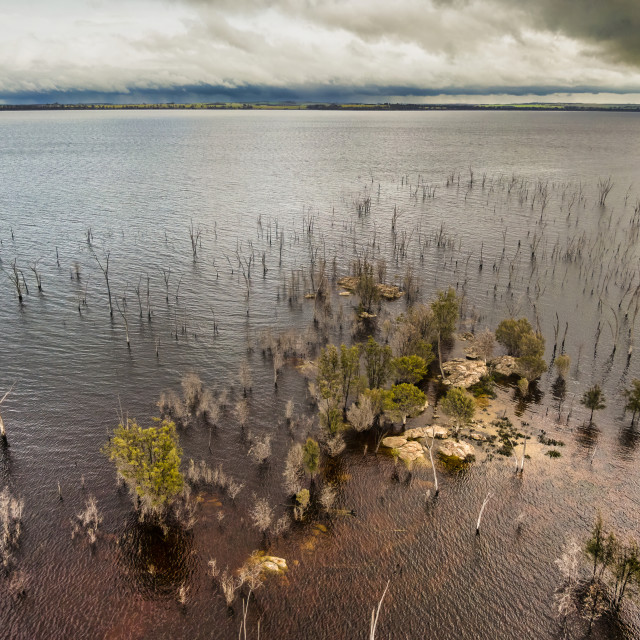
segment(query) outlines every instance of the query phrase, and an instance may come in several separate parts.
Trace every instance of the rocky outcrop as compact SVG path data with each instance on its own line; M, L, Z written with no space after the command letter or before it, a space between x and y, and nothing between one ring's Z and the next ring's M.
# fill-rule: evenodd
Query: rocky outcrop
M475 450L473 446L467 443L463 442L447 441L440 446L439 451L440 456L449 459L454 459L461 462L469 462L473 460L475 456Z
M424 460L424 452L421 444L414 440L410 440L403 435L399 436L393 436L387 437L382 440L382 445L386 447L394 450L394 454L398 456L402 460L409 464L419 459Z
M376 287L380 296L381 297L387 300L395 300L403 296L405 294L399 288L393 285L389 285L378 283ZM351 292L355 292L359 282L359 278L350 276L338 279L338 285Z
M281 574L287 571L288 567L285 559L279 557L267 555L255 555L250 558L250 563L259 567L261 572L267 574Z
M418 427L406 430L401 436L409 440L413 440L426 437L430 438L434 436L439 439L445 439L448 435L448 430L440 426L435 425L431 426Z
M457 358L446 362L441 365L446 376L443 382L445 385L457 387L467 388L479 382L480 378L486 375L488 370L486 364L479 360L469 360L465 358Z
M384 438L381 443L384 446L390 448L397 448L401 447L407 443L407 439L403 436L390 436Z
M518 365L515 357L507 355L503 355L494 359L490 362L491 366L496 373L505 376L509 376L518 374Z

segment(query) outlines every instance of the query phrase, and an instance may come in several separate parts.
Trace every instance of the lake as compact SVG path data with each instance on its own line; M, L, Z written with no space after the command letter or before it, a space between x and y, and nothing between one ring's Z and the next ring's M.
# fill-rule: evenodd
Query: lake
M261 638L364 638L372 610L390 579L378 626L379 638L558 638L552 596L561 579L554 562L567 538L586 539L598 508L619 531L638 533L640 512L639 431L631 427L620 392L640 375L640 360L633 348L640 279L640 117L631 113L196 111L68 112L0 113L0 395L18 381L2 410L10 446L0 453L0 477L25 503L24 532L15 562L28 581L28 596L17 601L0 589L0 622L8 638L236 638L242 605L231 615L206 569L210 557L233 570L264 541L247 516L253 495L269 498L279 515L287 511L281 471L293 437L285 422L285 404L292 398L298 416L311 415L305 380L291 359L284 364L274 389L272 364L260 347L265 334L295 330L313 354L320 343L350 341L355 302L331 289L332 318L314 329L312 266L326 260L328 273L344 277L357 256L386 262L387 282L402 285L410 273L423 303L451 284L463 299L463 330L493 329L508 315L525 316L545 334L547 361L563 340L572 363L560 422L550 370L527 399L508 388L534 438L541 428L566 442L561 459L533 458L522 477L514 477L511 458L480 459L464 474L442 473L438 500L425 500L431 470L415 472L410 482L394 481L394 459L375 453L375 441L347 436L347 449L322 469L338 488L337 506L356 513L297 526L270 543L269 551L288 560L288 574L268 581L257 593L249 617L252 638L259 620ZM121 414L149 423L163 389L179 390L182 375L195 371L209 389L229 393L231 407L241 397L240 366L246 359L253 373L249 426L253 434L272 434L273 453L266 467L249 461L246 438L230 408L212 434L201 424L179 431L185 458L219 465L245 486L236 500L205 494L194 530L165 541L143 537L126 491L117 488L114 467L100 451ZM71 537L72 523L89 493L95 496L104 519L96 548ZM640 637L640 612L629 604L620 629L597 625L594 637ZM601 384L608 400L592 427L583 426L589 412L578 402L586 387ZM29 286L21 306L10 278L14 259ZM493 492L480 537L473 535L478 510L488 490ZM379 324L407 310L404 299L384 304ZM120 309L110 318L104 274L108 254L111 292ZM598 182L610 178L614 187L600 206ZM189 588L185 606L176 601L181 584ZM190 231L200 232L194 260ZM39 292L32 266L43 280ZM306 439L306 425L293 436ZM370 197L370 210L357 209Z

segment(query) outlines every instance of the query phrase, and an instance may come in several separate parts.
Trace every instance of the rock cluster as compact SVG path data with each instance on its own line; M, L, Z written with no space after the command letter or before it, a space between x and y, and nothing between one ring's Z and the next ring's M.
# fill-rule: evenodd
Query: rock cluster
M467 388L479 382L481 377L485 376L488 370L486 364L480 360L471 360L464 358L457 358L443 363L442 368L447 377L442 381L445 385L457 387Z
M425 458L423 447L417 440L421 438L431 438L434 432L436 438L446 438L448 435L448 430L440 426L426 426L409 429L398 436L389 436L383 439L381 443L384 447L390 448L395 450L399 458L406 462L410 463L416 460Z
M439 453L446 458L456 458L461 461L468 461L471 457L475 455L475 450L473 446L465 442L447 441L440 446Z
M516 358L512 356L504 355L492 360L490 363L494 371L499 374L505 376L509 376L518 374L518 366Z

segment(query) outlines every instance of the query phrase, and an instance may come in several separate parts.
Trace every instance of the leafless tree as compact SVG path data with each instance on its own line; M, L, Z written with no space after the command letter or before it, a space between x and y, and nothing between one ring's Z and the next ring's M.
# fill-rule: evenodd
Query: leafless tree
M475 337L474 344L475 349L479 356L482 357L485 363L493 355L495 344L495 334L487 328Z
M241 365L240 372L240 381L243 388L243 393L245 398L252 388L252 379L251 370L248 361L244 360Z
M369 636L369 640L375 640L376 629L382 604L390 583L390 579L386 585L377 607L372 610L370 628Z
M244 428L248 422L249 414L249 410L247 402L245 399L241 399L236 403L235 410L235 414L238 421L240 425Z
M103 519L102 515L99 513L96 498L90 495L87 499L84 510L77 514L76 520L73 524L72 535L73 539L77 533L84 531L92 545L97 541L98 533L98 529Z
M189 373L184 375L181 381L181 385L183 390L184 403L187 410L191 413L195 413L199 407L204 391L201 379L196 373Z
M7 441L6 431L3 419L0 413L0 438L5 444ZM3 396L0 400L0 407L10 394L15 386L16 383L14 382L11 387Z
M349 422L356 431L361 432L369 429L373 424L375 418L375 414L370 397L362 394L358 398L357 404L353 403L347 412L347 418Z
M102 271L105 278L106 285L107 289L109 306L110 317L113 317L113 310L109 279L109 266L110 252L106 252L106 258L105 265L102 264L99 259L95 253L93 253L94 258Z
M271 525L274 516L273 509L266 498L257 498L254 494L254 503L249 512L254 525L261 533L265 534Z
M302 479L304 475L303 464L303 449L301 443L294 443L289 450L286 460L283 475L283 485L288 495L295 495L303 488Z
M249 455L253 460L259 464L263 464L268 460L271 455L271 436L267 434L261 439L254 441L248 452Z
M7 486L0 493L0 562L5 571L9 569L12 561L12 555L13 551L18 545L22 530L22 518L24 506L23 500L14 498L11 494Z

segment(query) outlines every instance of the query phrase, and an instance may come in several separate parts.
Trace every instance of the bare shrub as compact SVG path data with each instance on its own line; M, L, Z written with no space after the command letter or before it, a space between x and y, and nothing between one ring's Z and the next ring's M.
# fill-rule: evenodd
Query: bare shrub
M293 419L294 415L294 403L292 399L291 399L286 403L285 410L285 416L286 420L290 423Z
M200 399L199 405L196 411L197 416L202 419L211 421L212 424L216 425L220 418L220 407L212 392L209 390L205 390Z
M347 412L347 420L356 431L361 432L369 429L373 424L375 418L375 414L370 397L362 394L358 398L357 404L353 403Z
M94 496L89 496L85 504L85 509L76 515L76 519L72 531L72 538L79 533L84 532L92 545L96 543L98 535L98 528L103 519L102 515L98 512L97 502Z
M325 510L331 509L335 501L336 497L336 491L335 487L331 484L326 484L321 488L319 499L320 503Z
M8 594L14 599L19 599L26 596L29 579L26 573L20 570L13 572L8 581L7 590Z
M270 528L274 516L273 509L266 498L257 498L254 494L254 503L249 513L253 521L254 526L261 532L264 534Z
M298 443L294 443L289 450L286 460L283 475L283 485L288 495L296 495L302 488L302 479L304 474L303 465L303 450L302 445Z
M248 363L245 359L242 364L240 370L240 381L243 388L244 395L246 396L248 392L250 392L252 388L252 380L251 371Z
M241 399L236 403L235 410L235 414L238 421L241 427L245 427L248 421L249 416L249 412L248 405L245 399Z
M279 373L285 361L283 353L278 349L273 354L273 363L274 385L277 386L277 382Z
M343 438L341 434L336 434L327 438L324 443L327 454L331 457L335 457L344 451L346 445Z
M220 569L217 565L217 562L215 558L210 558L208 562L209 575L213 578L216 579L220 574Z
M189 587L182 583L180 586L177 593L177 599L179 603L184 606L187 603L188 599Z
M238 571L237 584L239 589L242 585L247 584L252 592L263 586L262 571L262 565L254 560L255 556L253 555L242 565Z
M188 414L184 405L180 397L172 390L162 391L157 405L160 411L162 417L168 417L178 424L185 425L188 421Z
M13 498L7 486L0 494L0 561L6 571L10 566L12 559L12 552L18 545L22 530L22 518L24 506L24 500Z
M218 403L221 409L222 410L226 410L228 406L228 397L229 393L228 389L224 389L219 393L218 398Z
M290 526L291 522L289 517L287 514L283 514L272 526L272 534L276 537L280 536L288 530Z
M227 606L231 606L234 603L237 584L235 577L229 572L228 567L220 574L219 583L225 599Z
M245 485L241 483L238 483L225 472L221 464L214 469L210 468L203 460L196 464L191 458L185 476L186 481L192 486L208 486L216 488L226 492L233 501Z
M190 485L185 484L180 496L174 503L173 507L174 515L184 529L188 530L194 527L197 520L196 515L198 504L197 498L193 497Z
M486 329L474 337L473 345L479 356L482 357L485 362L493 355L495 344L495 336L493 332L488 329Z
M265 435L262 439L258 439L254 441L247 454L256 462L263 465L271 455L271 435Z
M181 384L183 391L184 403L188 412L195 413L198 408L204 390L200 378L194 373L188 373L181 379Z

